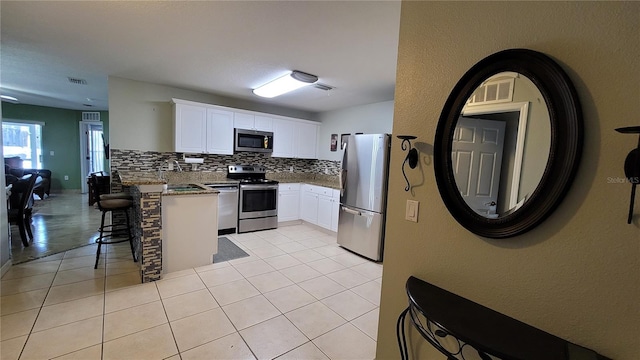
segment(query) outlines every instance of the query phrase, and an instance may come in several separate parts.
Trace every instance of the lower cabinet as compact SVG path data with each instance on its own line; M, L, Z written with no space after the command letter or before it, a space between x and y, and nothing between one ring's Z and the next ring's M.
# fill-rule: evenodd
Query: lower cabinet
M301 195L300 211L301 219L313 224L317 224L318 214L318 193L313 191L313 185L309 185L305 184L302 188Z
M318 186L306 184L302 186L300 211L301 219L329 230L337 231L340 195L339 190Z
M292 221L300 219L300 183L281 183L279 186L278 211L278 222Z

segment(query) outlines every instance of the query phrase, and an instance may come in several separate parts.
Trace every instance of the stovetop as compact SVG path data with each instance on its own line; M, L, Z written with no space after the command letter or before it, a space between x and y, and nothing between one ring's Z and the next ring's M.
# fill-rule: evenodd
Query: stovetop
M270 180L265 178L266 170L264 167L257 165L228 165L228 171L227 178L239 181L241 185L244 184L278 184L278 181Z
M264 179L253 179L247 178L245 179L241 179L239 180L240 184L278 184L279 182L274 180Z

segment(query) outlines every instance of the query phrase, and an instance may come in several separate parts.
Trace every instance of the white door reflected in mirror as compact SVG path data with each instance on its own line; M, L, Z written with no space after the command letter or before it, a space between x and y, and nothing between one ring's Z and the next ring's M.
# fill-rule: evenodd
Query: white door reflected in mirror
M514 72L502 72L490 77L476 89L465 105L457 122L452 142L452 161L456 184L464 200L473 211L487 218L496 218L510 213L521 206L537 187L541 180L548 161L551 138L551 127L548 109L541 93L532 81L525 76Z

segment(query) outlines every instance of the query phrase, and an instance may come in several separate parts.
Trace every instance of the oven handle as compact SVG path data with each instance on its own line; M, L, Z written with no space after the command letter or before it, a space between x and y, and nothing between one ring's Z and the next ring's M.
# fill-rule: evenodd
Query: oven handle
M277 184L273 185L253 184L241 184L240 187L242 189L253 190L257 189L262 190L266 189L267 190L273 189L277 190L278 189L278 185Z

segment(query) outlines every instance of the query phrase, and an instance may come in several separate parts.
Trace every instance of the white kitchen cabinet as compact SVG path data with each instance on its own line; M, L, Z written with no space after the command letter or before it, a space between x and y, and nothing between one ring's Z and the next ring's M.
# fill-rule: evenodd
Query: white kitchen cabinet
M278 222L292 221L301 219L299 210L300 202L300 183L280 183L279 186L278 211Z
M274 145L274 150L271 157L302 158L314 159L317 158L317 137L319 125L307 121L273 118Z
M174 105L175 145L175 152L200 153L205 152L207 141L207 108L203 106L199 106L186 104L177 103Z
M300 218L305 221L332 231L337 231L338 223L338 218L340 202L340 191L330 188L307 184L301 186Z
M295 156L294 148L295 138L295 130L293 125L293 121L282 119L273 119L273 132L274 132L272 157L294 158Z
M253 130L271 132L273 131L273 118L266 116L240 112L234 112L234 127L237 128Z
M181 100L173 99L174 105L174 152L222 154L229 155L233 154L233 112L221 107Z
M337 231L340 200L340 192L341 191L322 187L318 200L318 220L317 225L333 231Z
M331 229L332 217L332 206L333 202L331 196L318 195L318 208L317 225L327 229Z
M232 113L230 111L208 108L207 111L207 137L206 153L214 154L233 155L233 143L234 129Z
M318 218L318 209L319 195L317 191L314 191L317 186L311 185L306 184L302 186L300 208L300 217L301 219L313 224L317 224Z
M317 143L318 125L313 124L306 122L298 122L297 125L297 143L296 150L297 148L296 158L317 159Z
M213 194L203 194L162 196L162 265L163 273L173 272L212 264L214 254L218 253L218 222L217 218L218 200L218 193Z

